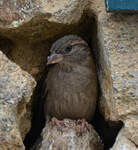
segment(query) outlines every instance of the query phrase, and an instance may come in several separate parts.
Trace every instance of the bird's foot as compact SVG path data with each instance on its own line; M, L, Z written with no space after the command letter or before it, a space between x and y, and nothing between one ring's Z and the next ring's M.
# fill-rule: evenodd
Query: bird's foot
M59 127L64 126L65 126L64 121L58 120L57 118L53 117L51 121L52 121L52 125L54 126L55 125Z
M77 123L77 124L81 126L80 128L80 132L83 133L87 130L90 131L90 126L86 120L84 119L80 119L82 120L78 120Z

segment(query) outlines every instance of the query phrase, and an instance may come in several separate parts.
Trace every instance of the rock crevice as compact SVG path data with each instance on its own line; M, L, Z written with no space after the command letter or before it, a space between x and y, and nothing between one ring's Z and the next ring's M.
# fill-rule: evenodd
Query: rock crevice
M137 61L138 53L137 54L138 44L137 40L138 38L138 14L121 14L107 13L105 10L104 0L90 0L86 1L80 0L18 0L0 0L0 50L3 50L0 53L0 101L0 143L2 146L0 149L19 149L24 150L23 140L30 128L32 104L35 101L31 97L36 84L33 76L39 84L40 79L44 71L47 57L49 53L49 49L54 41L60 37L67 34L76 34L84 38L91 46L97 65L99 84L100 90L99 97L99 111L106 120L115 122L122 121L124 125L117 136L115 143L112 148L114 150L119 150L124 148L137 150L138 132L137 116L138 114L138 86L138 65ZM41 100L37 96L37 101Z

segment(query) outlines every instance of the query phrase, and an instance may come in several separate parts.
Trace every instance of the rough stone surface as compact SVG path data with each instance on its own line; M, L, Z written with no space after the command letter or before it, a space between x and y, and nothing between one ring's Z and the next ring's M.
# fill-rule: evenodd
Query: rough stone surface
M1 34L6 36L15 40L20 39L26 40L26 38L30 41L34 41L50 38L66 30L70 30L70 29L67 25L75 24L78 23L83 13L85 7L87 3L87 0L83 1L84 0L25 0L27 1L21 0L1 0L0 3L0 32Z
M108 14L103 10L97 16L98 30L97 28L99 52L96 51L98 57L97 59L99 63L99 76L100 84L102 92L101 103L102 110L106 119L117 121L130 114L138 114L138 96L137 92L138 88L138 58L138 32L136 32L138 29L138 14L130 15L112 14Z
M97 34L96 32L96 28L93 29L93 39L92 46L95 45L94 52L97 57L96 59L98 63L98 74L101 92L100 103L100 110L102 114L106 119L115 121L122 120L124 124L124 128L120 132L112 149L114 150L125 149L133 150L137 149L138 141L138 127L137 123L138 109L138 31L138 14L122 14L106 13L105 9L104 0L87 0L74 0L4 0L0 0L0 48L8 57L7 57L0 53L0 132L0 150L8 149L24 149L22 142L22 140L30 127L30 114L29 101L32 94L32 90L35 86L35 82L29 74L33 75L38 80L44 70L49 49L52 43L58 38L64 35L73 33L84 36L90 35L91 28L94 28L89 23L93 20L91 17L95 17L97 28ZM49 130L46 126L43 133L43 138ZM83 14L84 10L91 18L88 18ZM87 133L87 139L91 137L90 133ZM41 147L45 146L45 137L43 142ZM54 127L56 134L60 133ZM13 60L16 64L7 59L9 58ZM20 67L23 69L27 71L27 73L21 70Z
M53 126L51 122L47 123L45 128L43 129L42 136L42 142L38 145L37 150L58 150L56 149L65 150L103 150L103 146L100 139L98 135L91 125L90 124L90 128L89 132L86 128L85 130L82 134L80 131L80 125L76 123L77 122L72 120L66 119L64 119L64 123L66 127L62 126L62 127Z
M134 32L138 30L138 25L137 18L138 16L134 15L124 17L119 15L110 17L109 18L107 22L107 18L103 18L103 23L99 24L98 31L100 49L101 49L100 53L100 57L101 69L99 75L101 83L102 95L101 107L105 114L106 118L110 118L110 120L116 120L123 119L123 117L128 115L131 114L138 114L138 96L137 92L138 88L138 45L137 40L138 42L138 32ZM133 21L131 21L132 19L133 17Z
M127 117L124 121L124 127L123 131L124 129L124 134L131 142L135 143L135 145L138 149L138 116L136 115L134 116L130 115L132 116L127 116Z
M125 128L121 129L121 130L118 135L116 139L116 141L114 145L111 149L112 150L138 150L138 146L135 142L130 140L125 134L126 134L126 128ZM136 130L133 130L133 134L134 132Z
M47 57L49 53L48 50L50 46L50 44L46 41L47 42L43 42L32 44L33 45L21 43L19 44L14 45L14 46L11 51L7 55L10 59L19 65L22 69L26 71L30 74L38 81L42 75L43 72L46 66Z
M46 59L49 52L50 47L55 40L60 37L66 34L77 33L84 35L84 30L86 23L82 25L83 18L83 12L87 3L87 0L83 1L77 0L25 0L27 1L21 0L1 0L0 3L0 49L7 55L9 59L13 60L16 63L23 69L32 75L38 82L46 65ZM86 19L85 20L87 23Z
M88 10L89 15L95 14L96 18L97 28L97 34L96 31L93 39L93 43L97 43L97 45L95 44L94 52L96 56L96 59L98 63L98 74L100 85L101 92L100 101L100 110L102 114L107 120L116 121L122 120L125 126L118 136L115 144L112 150L131 149L136 148L138 140L137 135L138 127L137 123L138 109L138 31L138 14L121 14L107 13L105 10L104 0L99 0L97 1L89 1ZM96 39L96 34L98 35Z
M113 150L138 150L138 117L133 115L129 115L131 116L127 116L125 120L124 118L124 125L120 132L119 133L116 139L116 141L112 148L110 149Z
M7 27L18 27L18 26L23 24L29 20L30 20L36 15L39 13L44 14L46 19L51 22L54 22L68 24L76 22L80 19L84 9L87 3L87 1L84 2L83 0L47 0L26 0L28 1L20 0L16 0L12 1L8 0L1 0L0 7L1 5L0 16L2 25L7 25Z
M33 78L28 73L24 71L18 66L15 63L11 62L0 50L0 150L14 149L15 150L24 150L23 140L26 134L30 128L30 109L28 112L27 108L27 104L29 104L33 90L36 84Z
M84 28L89 25L87 19L85 19L85 24L81 24L84 19L83 12L87 3L87 0L83 1L83 0L32 0L12 0L14 1L8 0L1 0L0 3L0 48L8 57L10 59L19 65L23 69L32 75L38 82L46 65L46 59L50 48L53 42L60 37L67 34L87 34L87 32L84 32Z

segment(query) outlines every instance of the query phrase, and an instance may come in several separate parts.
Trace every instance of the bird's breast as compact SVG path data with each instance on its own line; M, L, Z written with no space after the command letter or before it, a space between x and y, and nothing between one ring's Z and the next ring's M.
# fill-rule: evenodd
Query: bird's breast
M47 112L48 113L60 119L65 118L89 118L91 114L92 116L92 111L95 110L95 106L97 91L96 91L97 86L95 75L91 70L92 69L80 66L76 67L77 68L72 67L71 71L64 71L59 69L55 66L49 71L47 79L47 87L48 93L46 102Z

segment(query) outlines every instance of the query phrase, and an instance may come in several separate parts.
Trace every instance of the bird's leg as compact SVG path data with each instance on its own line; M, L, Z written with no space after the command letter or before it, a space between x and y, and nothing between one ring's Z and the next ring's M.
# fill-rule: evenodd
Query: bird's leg
M84 119L80 119L82 120L78 120L77 123L80 124L81 124L81 128L80 131L83 132L86 130L84 129L90 130L90 126L86 120Z
M65 126L64 121L58 120L57 118L53 117L52 119L52 123L53 125L57 125L58 127Z

